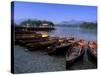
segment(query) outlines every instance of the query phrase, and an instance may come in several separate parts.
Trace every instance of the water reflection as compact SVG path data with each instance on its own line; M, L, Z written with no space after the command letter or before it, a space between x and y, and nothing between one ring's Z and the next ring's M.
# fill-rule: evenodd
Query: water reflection
M50 32L49 33L50 35L61 36L65 36L69 37L72 36L77 38L81 38L87 41L93 40L97 40L97 31L96 30L92 30L84 29L78 27L74 28L70 27L54 27L57 29ZM72 67L67 68L67 70L74 70L87 69L93 69L97 68L97 63L92 61L88 56L87 49L87 44L85 47L85 52L82 58L80 59L71 66Z

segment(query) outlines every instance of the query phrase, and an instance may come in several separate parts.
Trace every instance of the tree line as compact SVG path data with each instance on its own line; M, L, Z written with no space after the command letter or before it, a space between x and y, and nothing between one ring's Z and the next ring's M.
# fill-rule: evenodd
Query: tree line
M89 29L97 29L97 23L89 22L84 22L80 24L81 29L82 28Z

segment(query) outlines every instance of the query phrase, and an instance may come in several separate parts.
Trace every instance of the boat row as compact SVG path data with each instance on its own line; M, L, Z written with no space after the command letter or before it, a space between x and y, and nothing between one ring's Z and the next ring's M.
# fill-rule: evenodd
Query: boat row
M35 34L17 34L16 39L15 37L15 41L17 44L21 44L20 45L25 47L29 50L31 51L38 50L43 50L48 51L46 52L50 55L65 55L66 57L66 67L68 67L78 60L78 59L83 57L84 53L86 50L85 51L85 46L89 46L87 47L88 55L92 57L90 58L93 58L93 60L97 60L97 43L94 41L89 41L86 45L86 41L85 41L82 39L78 40L73 37L68 38L62 37L63 38L57 37L51 37L45 34L39 34L33 33Z

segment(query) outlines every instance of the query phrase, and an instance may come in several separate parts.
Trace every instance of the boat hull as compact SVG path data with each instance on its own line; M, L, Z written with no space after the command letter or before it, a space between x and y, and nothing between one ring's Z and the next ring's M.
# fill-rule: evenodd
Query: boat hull
M51 55L65 55L66 54L66 50L70 49L69 48L69 45L65 44L67 45L61 46L56 47L58 46L56 46L52 48L49 50L48 49L48 54Z
M85 50L86 49L82 48L80 55L79 55L71 60L67 61L66 59L66 69L72 66L72 64L76 62L80 59L82 59L84 54Z
M30 51L37 50L43 50L47 48L47 47L57 43L57 41L45 41L43 42L31 43L26 44L26 46Z
M87 52L88 54L88 58L93 61L96 62L97 62L97 56L96 56L92 53L91 49L88 48Z

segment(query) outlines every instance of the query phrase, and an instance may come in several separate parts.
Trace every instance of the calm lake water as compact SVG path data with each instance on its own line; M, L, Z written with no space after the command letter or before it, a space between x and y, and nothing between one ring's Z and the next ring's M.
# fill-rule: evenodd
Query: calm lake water
M49 54L45 51L37 50L38 51L29 52L31 51L26 52L26 48L24 47L19 46L15 45L14 48L14 73L28 73L32 72L30 73L39 72L43 72L58 71L74 70L90 69L96 69L97 67L97 63L93 61L90 59L89 58L87 54L87 47L85 48L85 52L83 56L84 57L80 59L76 62L72 64L72 66L66 69L66 57L64 56L55 56L57 55L52 56L48 55ZM50 35L59 36L73 36L79 38L83 38L85 40L96 40L97 38L96 30L87 30L78 28L64 27L56 27L56 29L49 32Z
M97 40L97 31L95 30L91 30L83 29L78 27L72 28L74 27L57 27L57 26L54 28L56 29L48 33L51 35L58 36L67 36L68 37L72 36L77 38L81 38L85 40Z
M95 41L97 40L97 31L92 29L83 29L79 27L74 27L76 28L70 27L55 27L56 29L48 33L51 35L58 36L65 36L63 37L67 36L65 37L71 37L69 36L75 37L79 39L80 39L80 38L85 40L86 41L96 40ZM66 70L74 70L87 69L93 69L97 67L97 63L93 61L88 57L87 52L87 44L85 47L85 52L83 56L83 58L82 58L76 62L70 67Z

